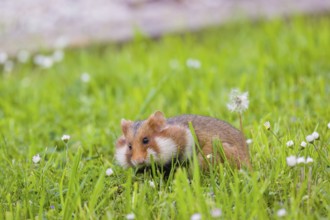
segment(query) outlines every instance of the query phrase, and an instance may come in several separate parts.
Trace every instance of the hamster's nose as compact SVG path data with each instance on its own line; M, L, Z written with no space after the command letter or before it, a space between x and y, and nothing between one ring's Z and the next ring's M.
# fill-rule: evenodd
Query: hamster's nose
M140 165L144 163L145 159L144 161L144 158L138 158L136 159L132 159L132 162L134 166Z

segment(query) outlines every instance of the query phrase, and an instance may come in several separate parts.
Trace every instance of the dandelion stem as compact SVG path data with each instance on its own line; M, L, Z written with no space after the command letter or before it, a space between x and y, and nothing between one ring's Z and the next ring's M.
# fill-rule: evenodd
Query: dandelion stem
M244 134L242 121L242 117L241 113L238 113L239 117L240 125L240 129L243 134Z

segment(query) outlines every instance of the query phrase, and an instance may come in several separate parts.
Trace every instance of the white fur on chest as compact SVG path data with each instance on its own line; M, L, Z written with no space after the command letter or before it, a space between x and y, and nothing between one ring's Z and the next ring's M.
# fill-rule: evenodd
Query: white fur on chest
M127 146L124 146L116 148L116 150L115 157L117 161L119 164L120 165L125 168L128 167L129 167L129 163L127 161L127 156L126 158L127 150L128 147Z
M170 138L160 137L156 137L155 140L159 148L160 154L159 152L158 159L159 159L161 163L165 163L171 161L174 156L176 156L177 152L177 145L174 141L174 140Z

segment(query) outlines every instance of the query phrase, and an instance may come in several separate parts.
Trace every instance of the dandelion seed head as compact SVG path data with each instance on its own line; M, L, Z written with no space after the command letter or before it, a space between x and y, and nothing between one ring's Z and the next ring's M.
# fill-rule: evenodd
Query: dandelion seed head
M106 175L109 176L110 176L114 173L112 169L110 168L109 167L106 171Z
M297 164L297 160L296 156L292 156L294 155L287 157L286 160L288 166L292 167L296 165Z
M34 156L33 156L32 160L34 164L35 163L36 164L40 162L41 158L39 154L38 154Z
M227 103L227 108L232 112L236 112L241 113L248 109L249 103L248 96L248 92L241 93L238 89L232 89L229 95L229 103Z

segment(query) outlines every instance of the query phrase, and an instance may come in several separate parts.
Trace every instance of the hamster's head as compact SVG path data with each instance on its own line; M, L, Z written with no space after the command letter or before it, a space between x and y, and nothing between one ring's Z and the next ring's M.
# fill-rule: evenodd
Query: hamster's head
M182 142L182 135L186 135L186 131L184 128L174 125L167 124L166 119L163 113L158 111L151 115L150 115L148 119L144 121L134 122L124 119L121 121L121 125L123 134L123 139L121 141L126 153L126 159L130 158L128 165L138 166L143 165L150 165L152 159L159 164L164 164L170 162L180 151L180 146L185 146Z

